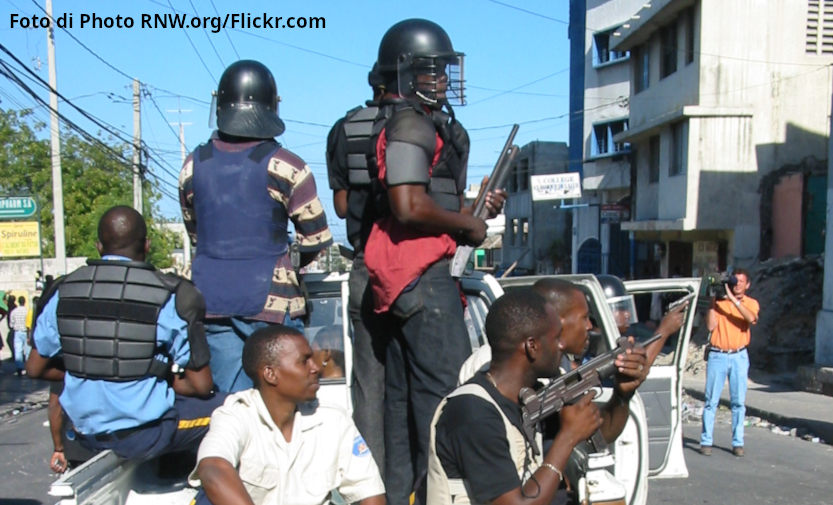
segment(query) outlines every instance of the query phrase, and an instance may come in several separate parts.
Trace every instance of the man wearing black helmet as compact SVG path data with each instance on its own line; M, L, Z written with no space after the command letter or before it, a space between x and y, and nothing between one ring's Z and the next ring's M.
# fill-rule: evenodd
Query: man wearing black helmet
M383 83L375 65L368 75L368 83L373 91L373 99L347 112L345 116L336 122L329 133L326 154L329 184L333 192L334 209L339 217L346 220L347 236L353 250L353 262L349 277L349 303L348 310L353 330L353 366L351 392L353 403L353 417L357 427L364 437L379 468L384 471L384 390L385 336L379 329L372 312L372 296L368 288L368 273L364 261L364 246L375 218L375 209L371 195L368 163L373 125L379 109L379 101L384 91Z
M211 352L211 370L218 390L232 392L252 387L251 380L242 372L241 355L245 339L258 328L277 323L298 326L305 313L305 303L288 250L288 220L293 222L302 267L313 260L320 251L333 243L311 171L302 159L282 147L273 139L284 132L284 123L279 117L277 87L270 71L258 61L242 60L231 64L224 72L218 85L216 109L217 131L208 142L200 146L187 158L180 175L179 187L183 218L196 249L192 267L192 278L205 297L207 309L206 331Z
M466 131L455 118L449 102L463 103L463 54L455 51L446 32L433 22L422 19L409 19L396 24L383 35L376 64L386 89L374 129L375 142L369 166L383 202L365 246L365 260L369 274L375 312L389 325L385 386L385 474L388 502L394 505L406 505L415 480L425 474L431 416L442 397L454 388L460 366L471 351L464 320L460 291L448 268L458 243L478 246L485 238L486 223L472 214L472 208L462 208L462 195L465 188L469 141ZM486 195L487 207L494 216L503 208L504 191Z

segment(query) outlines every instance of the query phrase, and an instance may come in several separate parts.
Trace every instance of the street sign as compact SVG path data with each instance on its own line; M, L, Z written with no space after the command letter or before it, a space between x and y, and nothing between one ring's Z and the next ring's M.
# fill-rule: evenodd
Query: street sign
M26 221L22 222L16 222L0 223L0 258L19 257L27 257L40 256L40 242L39 223L36 221Z
M33 197L2 197L0 200L0 219L21 219L34 216L37 210L37 206Z
M530 177L531 185L531 193L533 201L566 199L581 198L581 182L579 172L568 172L568 173L536 175Z

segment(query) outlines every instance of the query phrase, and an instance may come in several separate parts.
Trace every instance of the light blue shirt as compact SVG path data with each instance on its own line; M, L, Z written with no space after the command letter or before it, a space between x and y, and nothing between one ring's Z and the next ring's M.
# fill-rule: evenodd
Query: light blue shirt
M87 435L109 432L135 427L158 419L174 405L175 393L165 380L155 377L149 377L133 381L121 382L79 378L67 372L64 380L65 386L59 400L78 432ZM179 366L184 367L190 359L190 346L187 337L187 323L176 313L174 294L162 308L157 319L156 342ZM60 295L56 292L38 318L33 338L39 354L45 357L52 357L62 352L57 323L57 307ZM103 259L123 259L107 257Z

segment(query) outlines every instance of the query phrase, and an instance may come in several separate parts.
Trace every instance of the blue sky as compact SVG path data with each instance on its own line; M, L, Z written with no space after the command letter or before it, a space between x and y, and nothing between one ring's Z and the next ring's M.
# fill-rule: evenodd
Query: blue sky
M568 0L426 0L407 3L371 0L254 1L182 0L86 1L54 0L53 15L72 14L73 28L55 30L58 91L77 105L124 132L125 137L132 135L131 77L139 78L148 94L142 100L142 137L152 151L151 169L166 192L174 194L180 159L177 121L185 122L186 149L190 151L209 136L208 113L210 96L224 68L237 59L258 59L275 74L281 99L280 112L288 127L280 142L306 160L313 171L337 241L344 238L344 227L332 210L324 160L325 142L330 125L348 110L369 97L366 74L375 59L382 34L395 22L412 17L426 17L444 26L457 50L466 53L465 70L468 105L454 109L472 138L468 183L479 182L491 169L512 123L522 124L515 142L521 145L533 140L567 141L569 41L567 37ZM269 16L325 17L325 29L231 29L216 33L200 28L141 28L141 15L177 13L205 16L245 13L260 17L265 11ZM31 70L48 80L46 29L11 28L11 14L42 15L46 0L0 0L0 41ZM0 107L14 109L33 107L36 102L0 75ZM135 22L133 28L80 28L81 14L103 17L130 16ZM92 133L101 130L62 103L59 109ZM178 216L178 204L165 196L159 204L165 217ZM21 75L26 73L4 52L0 57ZM48 123L48 112L42 107L35 109L38 118Z

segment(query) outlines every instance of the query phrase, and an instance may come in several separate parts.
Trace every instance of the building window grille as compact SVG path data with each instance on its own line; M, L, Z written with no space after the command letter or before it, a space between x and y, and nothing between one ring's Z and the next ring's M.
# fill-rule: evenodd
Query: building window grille
M594 66L600 66L608 63L626 60L629 56L629 51L619 51L610 49L611 44L611 37L616 28L599 32L593 35L594 44L593 61Z
M672 139L671 162L669 166L669 176L673 176L685 173L686 134L686 121L673 124L671 128L672 132Z
M656 183L659 181L660 163L660 137L657 135L650 137L649 143L649 183Z
M628 129L628 119L620 119L593 125L593 141L591 147L591 157L610 155L630 151L630 144L626 142L614 142L612 137Z
M676 23L672 23L661 30L661 53L660 78L664 78L676 72L677 68L677 54L678 50L677 37L677 30Z

